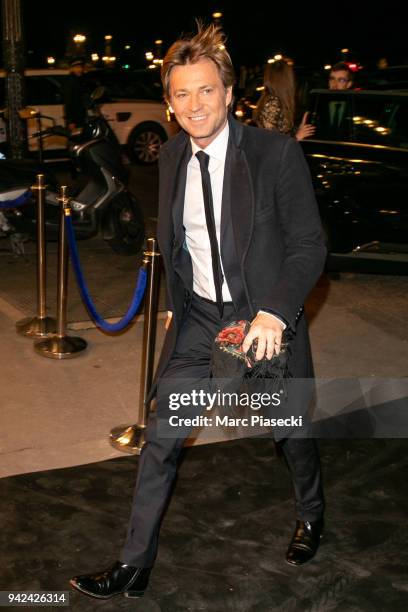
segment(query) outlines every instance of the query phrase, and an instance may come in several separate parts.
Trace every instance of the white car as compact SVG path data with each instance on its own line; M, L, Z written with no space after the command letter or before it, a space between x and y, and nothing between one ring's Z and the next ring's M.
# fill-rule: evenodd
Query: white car
M137 80L148 74L145 70L138 73L126 74L127 87L121 89L126 93L136 93L137 98L120 98L115 96L123 84L119 82L119 86L100 106L101 111L110 124L120 144L125 146L132 161L144 164L151 164L157 161L160 146L179 130L178 124L164 103L158 98L161 94L154 94L152 99L145 99L151 97L152 88ZM42 127L47 127L53 119L59 125L65 125L62 88L69 75L69 71L62 69L27 69L25 75L26 105L37 111L43 116ZM52 150L54 158L58 151L66 150L66 139L58 135L43 140L46 157ZM27 120L29 150L34 151L38 148L37 140L31 136L39 129L38 119L33 118ZM4 106L4 71L0 71L0 105ZM0 117L0 144L6 140L5 122ZM122 77L112 72L109 76L110 83ZM89 72L90 76L103 74L100 72Z
M100 108L103 115L110 123L120 144L126 145L130 158L138 163L149 164L157 161L160 147L167 139L178 131L178 124L172 117L164 104L153 100L139 100L126 99L101 104Z

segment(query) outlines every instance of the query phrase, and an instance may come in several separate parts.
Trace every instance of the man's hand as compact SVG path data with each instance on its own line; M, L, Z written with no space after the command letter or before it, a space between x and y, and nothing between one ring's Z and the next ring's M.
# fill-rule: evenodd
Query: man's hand
M282 334L284 327L284 323L280 321L275 317L260 312L252 321L250 329L243 342L242 349L246 354L255 339L259 342L257 343L256 360L262 359L266 354L267 359L271 359L274 353L279 354L282 340Z
M167 331L170 325L172 318L173 314L172 311L167 311L167 318L165 322L165 330Z

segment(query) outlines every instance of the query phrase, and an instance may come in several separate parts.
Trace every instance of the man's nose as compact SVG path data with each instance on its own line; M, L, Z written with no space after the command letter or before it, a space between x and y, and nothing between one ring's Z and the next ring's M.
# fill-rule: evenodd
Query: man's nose
M201 106L201 102L199 93L193 93L190 98L190 103L191 111L195 112L199 110Z

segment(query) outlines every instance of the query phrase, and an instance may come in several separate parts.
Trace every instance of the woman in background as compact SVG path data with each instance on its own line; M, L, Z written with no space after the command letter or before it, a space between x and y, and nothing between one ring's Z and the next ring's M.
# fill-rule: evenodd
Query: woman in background
M308 112L304 113L302 120L297 130L294 125L296 91L295 78L293 69L285 60L281 60L266 64L264 72L264 90L255 110L254 115L254 120L258 126L267 129L275 129L282 133L294 136L298 141L314 134L315 130L315 126L307 123Z

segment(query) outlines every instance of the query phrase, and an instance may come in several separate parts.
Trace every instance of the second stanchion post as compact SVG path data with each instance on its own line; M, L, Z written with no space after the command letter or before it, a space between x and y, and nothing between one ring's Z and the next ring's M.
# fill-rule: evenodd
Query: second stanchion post
M150 406L145 401L153 379L155 348L155 344L160 278L160 256L156 238L148 238L147 243L147 248L144 254L143 264L147 269L149 275L146 293L144 315L143 344L142 349L138 420L135 425L114 427L110 433L110 442L116 449L127 453L139 455L145 442L145 432Z
M67 187L62 185L59 200L61 206L60 213L59 244L58 251L58 277L57 300L57 331L56 335L45 340L35 342L34 347L37 353L45 357L62 360L61 359L72 358L80 354L87 346L86 341L79 337L69 336L66 334L67 314L67 298L69 257L67 237L65 223L65 215L71 215L70 200L67 196Z

